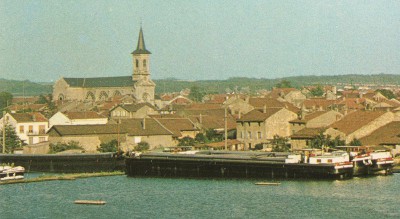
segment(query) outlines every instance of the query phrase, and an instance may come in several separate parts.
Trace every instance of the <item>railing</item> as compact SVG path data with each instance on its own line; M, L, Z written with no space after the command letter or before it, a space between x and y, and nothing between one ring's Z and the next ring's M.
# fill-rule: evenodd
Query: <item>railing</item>
M41 130L37 131L27 131L27 133L25 133L29 136L40 135L45 135L46 133L46 131L44 130Z

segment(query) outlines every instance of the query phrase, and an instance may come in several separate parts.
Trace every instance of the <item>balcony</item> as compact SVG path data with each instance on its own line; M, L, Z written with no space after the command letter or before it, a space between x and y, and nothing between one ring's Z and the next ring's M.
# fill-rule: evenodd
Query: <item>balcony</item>
M31 130L26 133L28 136L33 136L46 135L46 131L45 130L33 131Z

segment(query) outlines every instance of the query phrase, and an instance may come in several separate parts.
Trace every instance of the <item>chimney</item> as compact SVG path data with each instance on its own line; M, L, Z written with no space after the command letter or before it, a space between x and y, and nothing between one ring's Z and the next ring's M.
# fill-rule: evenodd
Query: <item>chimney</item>
M36 122L36 118L35 114L32 114L32 119L35 123Z
M247 96L245 100L247 104L248 103L249 103L250 96Z
M142 129L146 129L146 119L144 116L142 123Z
M201 125L202 123L202 114L199 115L199 121Z
M263 108L263 113L266 113L266 108L267 108L265 104Z

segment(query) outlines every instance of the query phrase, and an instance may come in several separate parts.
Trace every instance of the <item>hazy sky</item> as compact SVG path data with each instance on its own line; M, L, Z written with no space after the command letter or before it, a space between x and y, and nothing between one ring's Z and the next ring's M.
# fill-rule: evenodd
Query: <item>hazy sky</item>
M132 74L132 63L131 52L136 48L138 33L142 20L146 47L151 53L151 73L153 78L159 79L173 77L186 80L223 79L242 76L260 78L277 78L286 76L305 75L369 74L381 73L400 74L400 1L396 0L391 1L375 0L368 1L296 0L290 1L216 0L180 1L146 0L140 1L126 0L104 1L98 0L56 1L0 0L0 78L37 81L54 81L63 76L69 77L127 76Z

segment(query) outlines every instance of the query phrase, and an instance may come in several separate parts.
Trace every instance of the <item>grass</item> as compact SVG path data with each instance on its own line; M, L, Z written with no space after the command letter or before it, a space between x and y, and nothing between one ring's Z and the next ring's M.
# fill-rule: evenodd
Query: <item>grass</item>
M28 179L15 180L3 181L0 182L0 185L7 184L25 183L40 182L46 181L61 180L73 180L81 178L97 177L112 176L120 175L124 175L125 173L121 171L115 171L113 172L108 172L88 173L76 173L57 175L43 175L36 178Z

